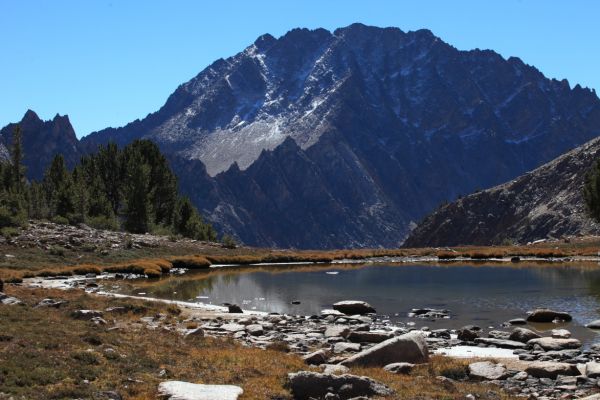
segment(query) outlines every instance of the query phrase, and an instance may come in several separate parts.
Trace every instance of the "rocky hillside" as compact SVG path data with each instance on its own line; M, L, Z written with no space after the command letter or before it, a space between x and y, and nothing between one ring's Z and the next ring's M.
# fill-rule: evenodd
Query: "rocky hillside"
M404 32L396 28L378 28L355 24L335 31L294 29L278 39L265 34L240 53L227 59L220 59L178 88L159 111L120 128L111 128L86 136L80 144L81 151L92 151L100 144L113 141L124 144L141 137L152 139L169 155L179 176L182 188L220 231L232 233L249 245L311 248L397 246L403 242L413 221L418 221L441 202L512 179L600 135L600 101L593 91L544 77L539 71L516 58L505 59L491 50L460 51L425 30Z
M595 160L600 157L600 139L595 139L582 146L550 162L535 170L507 183L487 190L481 191L443 206L424 219L412 233L404 245L410 247L433 246L451 246L465 244L487 245L500 244L507 241L522 243L549 238L558 238L569 235L600 234L600 225L589 218L587 214L582 192L585 176Z

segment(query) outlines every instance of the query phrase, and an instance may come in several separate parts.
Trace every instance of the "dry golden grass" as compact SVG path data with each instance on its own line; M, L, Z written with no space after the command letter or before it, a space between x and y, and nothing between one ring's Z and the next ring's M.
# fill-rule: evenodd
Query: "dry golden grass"
M40 249L1 249L16 256L11 264L6 260L0 262L0 278L8 282L17 282L27 277L98 273L103 271L144 274L150 277L158 277L167 272L172 268L204 269L213 264L225 264L246 265L266 263L328 263L335 260L354 260L378 257L435 257L443 261L451 261L457 258L464 258L478 261L496 258L524 257L551 258L586 256L598 256L600 242L597 237L559 242L548 242L527 246L467 246L443 249L435 248L367 249L319 251L274 250L255 248L247 248L227 249L215 246L160 248L120 251L107 258L99 258L95 255L70 253L61 258L40 254ZM84 261L91 257L97 262Z
M158 384L163 380L172 379L198 383L239 385L245 390L241 400L287 399L292 398L285 385L287 373L310 369L298 356L288 353L286 345L273 345L269 351L243 347L228 339L185 338L175 332L162 329L149 330L139 322L140 317L165 314L164 327L191 326L174 306L128 299L118 299L88 295L76 290L66 291L8 286L6 292L25 301L27 306L0 306L0 390L16 398L54 399L91 398L99 391L116 390L127 400L155 399ZM510 399L495 388L468 382L442 383L436 377L441 375L454 379L465 378L466 362L435 356L430 364L420 366L409 376L394 375L379 368L352 369L351 373L368 376L392 387L397 392L389 399L463 399L468 392L478 395L480 399ZM90 322L72 319L69 314L78 309L96 309L103 310L109 307L125 307L127 313L117 314L105 313L104 317L108 322L108 326L98 326ZM31 307L46 297L67 300L68 304L58 309L40 309ZM163 370L166 374L165 378L158 375Z

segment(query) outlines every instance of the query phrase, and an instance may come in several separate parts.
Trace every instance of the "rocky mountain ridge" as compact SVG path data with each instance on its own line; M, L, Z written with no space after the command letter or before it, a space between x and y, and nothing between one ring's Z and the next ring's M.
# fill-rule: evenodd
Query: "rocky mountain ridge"
M442 202L512 179L600 135L600 101L593 91L544 77L539 71L516 58L505 59L490 50L459 51L426 30L412 32L354 24L334 31L294 29L278 39L265 34L236 56L218 60L175 91L160 110L121 128L111 128L85 136L76 147L86 153L111 140L123 145L137 138L151 138L169 156L180 179L181 186L219 231L231 233L250 245L300 248L389 247L401 245L412 225Z
M423 220L410 235L405 244L409 247L434 246L454 246L463 244L488 245L507 243L523 243L550 238L558 238L570 235L600 235L600 224L591 219L588 214L583 195L583 187L586 175L594 163L600 156L600 139L597 138L562 156L514 180L487 190L478 192L441 207Z

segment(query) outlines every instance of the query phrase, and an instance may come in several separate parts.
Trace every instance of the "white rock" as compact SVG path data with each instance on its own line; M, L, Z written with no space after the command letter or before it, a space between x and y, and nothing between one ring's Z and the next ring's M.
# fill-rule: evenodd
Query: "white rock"
M196 384L179 381L167 381L159 384L158 390L160 398L167 400L236 400L243 392L241 387L230 385L212 385Z

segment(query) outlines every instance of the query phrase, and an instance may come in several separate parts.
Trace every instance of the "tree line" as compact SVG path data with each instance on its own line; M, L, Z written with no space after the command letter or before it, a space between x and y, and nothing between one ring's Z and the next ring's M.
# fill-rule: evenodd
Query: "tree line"
M27 181L23 164L22 140L20 127L16 126L13 136L10 161L0 162L0 227L15 227L25 225L28 219L42 219L71 224L85 223L98 229L123 230L133 233L151 233L179 235L200 240L216 240L216 233L210 224L206 223L188 198L178 195L177 178L171 170L166 159L155 144L147 140L137 140L120 149L113 143L98 147L98 152L82 157L79 163L70 172L62 155L56 155L46 170L41 181Z

